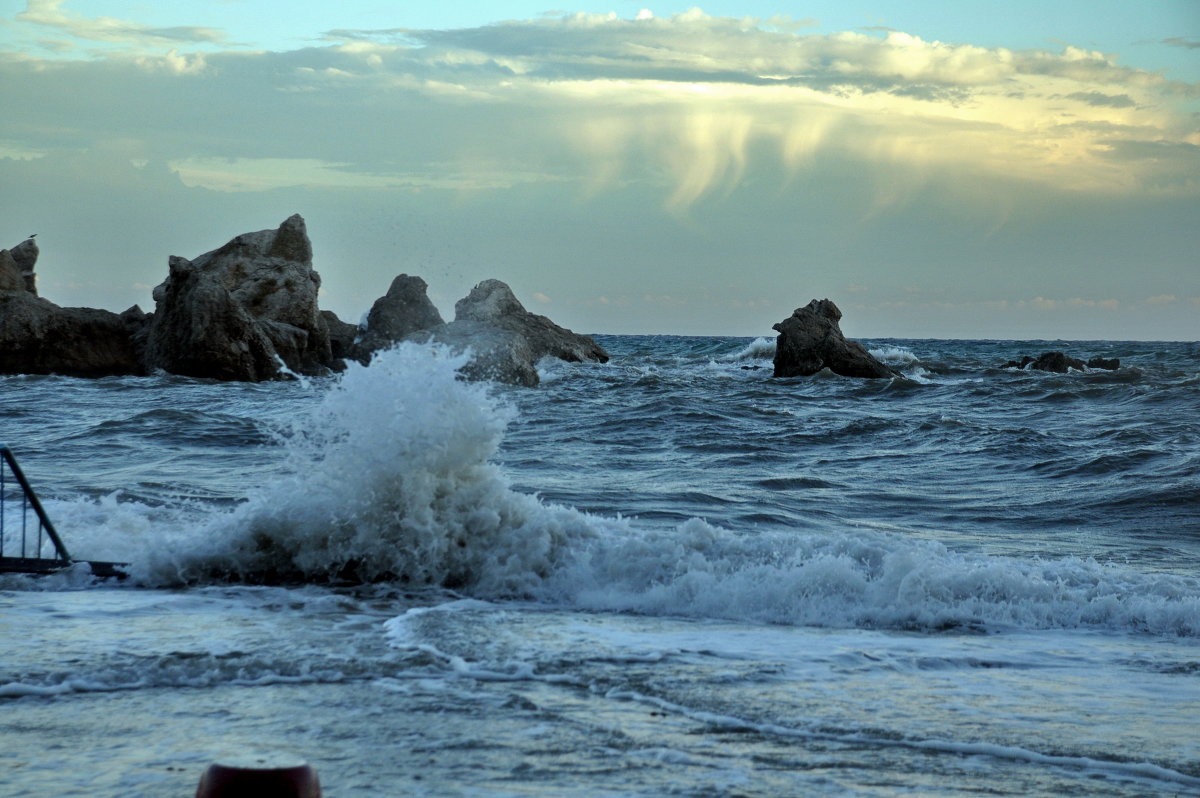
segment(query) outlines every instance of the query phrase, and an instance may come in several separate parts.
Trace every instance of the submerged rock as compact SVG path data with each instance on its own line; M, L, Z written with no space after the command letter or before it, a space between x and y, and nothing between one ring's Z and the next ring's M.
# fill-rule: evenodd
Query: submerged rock
M191 260L172 256L168 278L153 291L156 305L146 342L147 365L173 373L226 380L264 380L278 377L285 369L304 374L320 374L335 365L326 318L316 303L321 279L312 267L312 252L303 218L296 213L277 228L239 235L218 249Z
M1066 373L1072 369L1079 371L1091 369L1117 370L1121 364L1118 358L1108 359L1100 357L1094 357L1086 362L1078 358L1069 356L1060 351L1045 352L1036 358L1026 355L1019 361L1009 361L1002 367L1007 368L1029 369L1059 373Z
M860 343L845 339L838 323L843 314L830 299L813 299L806 307L796 309L790 317L772 326L779 333L774 359L774 377L809 376L827 368L839 375L860 378L887 378L895 376L894 372L874 357Z

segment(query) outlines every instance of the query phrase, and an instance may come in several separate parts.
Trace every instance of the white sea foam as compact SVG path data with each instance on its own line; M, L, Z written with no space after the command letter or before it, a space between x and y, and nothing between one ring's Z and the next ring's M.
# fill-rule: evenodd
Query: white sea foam
M736 354L732 355L730 359L739 361L746 360L773 359L776 351L776 342L774 338L759 337Z
M882 348L868 349L869 353L877 359L887 364L892 365L902 366L919 362L918 356L906 349L899 347L880 347Z
M1200 636L1200 579L1150 574L1080 559L1040 560L957 553L938 543L865 529L743 535L694 519L674 529L640 529L625 520L600 518L514 491L494 458L511 413L483 384L464 382L456 374L464 359L435 348L407 344L377 355L369 368L353 365L298 427L289 445L289 474L261 488L244 504L203 523L185 509L157 509L105 499L75 510L98 515L92 526L119 543L111 553L82 542L92 557L130 560L136 580L152 586L230 578L326 579L340 574L455 587L479 598L527 597L571 607L788 624L928 629L959 626L1038 628L1105 628Z

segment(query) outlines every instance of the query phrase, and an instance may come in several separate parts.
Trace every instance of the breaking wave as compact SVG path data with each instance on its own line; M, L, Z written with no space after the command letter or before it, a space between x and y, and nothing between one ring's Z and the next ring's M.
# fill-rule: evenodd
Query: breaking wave
M406 344L376 356L369 368L353 365L296 425L288 442L286 474L252 494L248 501L213 518L190 508L154 508L110 498L55 508L68 516L92 514L89 525L112 544L109 556L130 559L135 580L146 586L231 581L387 580L453 588L476 597L529 599L578 608L788 624L906 629L1100 628L1200 637L1200 579L1154 574L1078 558L1040 560L956 552L937 542L853 528L818 533L740 532L693 519L671 529L644 529L631 520L595 516L514 490L495 457L513 412L486 384L463 381L457 373L465 358L436 348Z

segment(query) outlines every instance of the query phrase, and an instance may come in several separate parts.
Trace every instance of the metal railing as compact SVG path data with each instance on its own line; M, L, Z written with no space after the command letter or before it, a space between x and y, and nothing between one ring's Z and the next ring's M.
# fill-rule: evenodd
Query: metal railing
M70 566L74 562L9 447L0 445L0 572L46 574ZM119 570L120 563L91 562L93 575L123 577L124 573ZM43 557L42 552L47 540L53 544L54 557Z

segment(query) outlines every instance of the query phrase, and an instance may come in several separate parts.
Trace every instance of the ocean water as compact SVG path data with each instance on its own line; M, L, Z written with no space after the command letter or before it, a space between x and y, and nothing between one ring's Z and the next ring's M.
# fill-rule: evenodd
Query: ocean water
M459 381L460 357L435 349L405 345L339 377L267 384L220 384L168 376L88 380L35 376L0 377L0 436L17 454L74 557L130 562L129 581L95 582L83 568L49 577L0 579L0 795L191 795L206 764L236 752L281 751L310 761L329 796L1200 795L1200 344L1177 343L885 340L864 342L904 375L892 380L772 379L770 339L600 336L613 356L608 364L543 363L543 385L533 390ZM998 368L998 363L1051 349L1122 358L1120 370L1055 374Z

